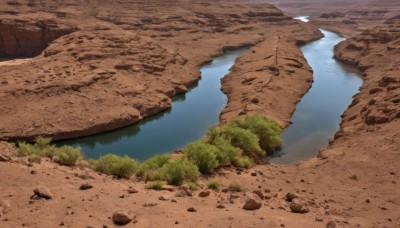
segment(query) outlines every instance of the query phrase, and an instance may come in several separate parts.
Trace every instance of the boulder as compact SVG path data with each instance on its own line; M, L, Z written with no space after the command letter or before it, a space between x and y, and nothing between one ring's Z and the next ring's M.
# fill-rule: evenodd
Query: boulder
M205 197L209 196L211 192L209 190L205 190L201 192L197 195L200 197Z
M93 188L93 184L89 183L90 182L86 182L82 184L79 188L81 190L87 190Z
M285 197L287 201L292 202L293 199L298 198L298 195L294 193L288 192Z
M264 198L264 196L261 190L254 190L253 193L259 197L261 197L259 198L263 200Z
M261 208L262 204L262 203L252 198L248 198L250 199L247 199L245 205L244 203L243 209L248 210L256 210Z
M39 186L33 190L35 195L42 198L48 199L52 199L53 197L53 196L49 189L43 186Z
M159 200L165 201L169 200L169 197L164 195L163 195L159 197Z
M132 194L137 193L138 193L138 190L132 187L129 187L128 189L128 193Z
M303 200L301 200L297 198L296 198L294 199L293 199L290 205L290 208L292 212L297 213L308 213L309 211L309 209L307 203Z
M113 213L112 218L113 223L117 225L125 225L131 222L134 218L134 216L130 213L126 211L122 210L118 210Z

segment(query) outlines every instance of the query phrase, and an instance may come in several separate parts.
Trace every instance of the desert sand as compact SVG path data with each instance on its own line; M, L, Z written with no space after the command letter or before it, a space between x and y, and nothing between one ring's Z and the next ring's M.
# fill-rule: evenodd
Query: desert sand
M136 217L128 226L150 227L400 227L400 193L399 189L400 135L399 77L400 35L399 4L395 1L381 1L377 5L368 0L331 2L327 1L279 1L278 7L285 10L285 14L265 1L234 2L182 1L178 3L126 1L70 1L58 4L52 1L27 1L17 0L1 4L0 28L5 25L23 26L12 30L21 37L19 45L0 43L1 58L32 57L15 65L3 63L0 67L1 77L0 135L1 139L28 139L41 134L60 138L73 137L112 129L135 122L170 106L170 96L183 92L197 81L199 66L224 50L251 44L256 45L237 61L231 74L224 78L222 90L229 96L228 105L221 115L221 123L246 113L261 113L271 116L283 126L287 126L296 104L312 84L312 72L296 45L316 39L322 35L311 25L334 30L350 38L338 45L335 50L335 58L358 67L363 73L364 82L347 111L343 114L340 128L327 148L322 148L317 156L295 164L281 165L269 164L256 166L249 170L225 168L210 176L203 176L199 182L201 189L181 195L181 186L161 191L145 190L145 183L134 179L121 180L81 167L64 167L46 159L38 164L17 157L15 149L7 142L0 142L0 227L28 226L33 227L114 227L111 218L115 210L126 210ZM210 196L202 197L209 179L218 179L226 187L234 180L245 188L245 192L210 191ZM33 45L23 41L23 31L43 31L40 43ZM53 199L30 198L39 184L49 189ZM250 197L262 205L258 210L249 211L241 208ZM311 24L295 21L288 15L311 15ZM45 30L37 26L44 21L52 21ZM94 187L85 191L79 189L84 182ZM325 16L336 11L342 12L339 17ZM386 10L376 16L376 10ZM368 11L367 16L360 9Z

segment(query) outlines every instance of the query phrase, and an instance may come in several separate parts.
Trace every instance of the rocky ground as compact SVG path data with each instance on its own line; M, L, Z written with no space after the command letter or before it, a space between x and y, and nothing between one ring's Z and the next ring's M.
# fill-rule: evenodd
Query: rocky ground
M358 67L363 73L364 83L349 109L344 113L340 130L327 148L322 148L318 156L294 165L259 165L250 170L222 169L216 175L201 177L199 190L190 191L177 187L156 191L144 189L145 183L134 180L118 180L81 167L67 168L46 160L38 165L16 157L14 149L7 143L0 143L0 227L28 226L37 227L113 227L112 219L124 220L124 213L112 214L118 210L123 210L137 227L207 227L400 227L399 163L400 159L399 87L400 19L390 13L382 13L377 19L357 20L358 28L372 26L355 36L356 31L340 24L337 18L328 17L323 20L331 21L336 30L353 36L335 49L336 58ZM1 122L5 127L0 129L3 137L22 137L21 130L34 129L24 134L29 137L48 131L54 132L76 132L77 126L91 127L124 114L113 112L135 113L120 119L126 121L145 117L141 110L154 110L154 101L143 101L143 106L122 103L136 101L132 96L140 97L144 82L163 88L170 88L170 92L153 90L153 85L145 91L160 96L157 105L164 104L168 107L169 97L197 79L198 66L225 48L244 45L243 36L250 43L260 43L238 60L231 74L223 80L223 89L231 99L220 118L225 121L247 112L263 113L274 117L285 127L290 121L290 116L299 97L307 91L312 79L310 69L295 44L314 39L319 35L313 28L278 15L272 17L280 18L279 22L263 21L265 11L280 12L270 6L222 4L217 7L204 1L195 6L188 2L173 6L179 22L174 23L161 20L172 5L165 5L165 13L154 10L154 5L125 6L130 11L116 15L120 2L114 1L107 10L99 5L87 14L80 15L72 3L59 10L50 0L47 4L28 6L49 9L40 16L51 15L67 18L55 27L70 34L54 41L41 55L27 61L3 62L0 69L2 73L1 100ZM304 1L298 10L289 0L278 4L293 14L321 15L327 11L342 8L345 18L355 17L349 11L368 6L370 0L344 1L333 5L323 1ZM91 90L110 96L96 104L98 108L112 106L116 110L104 109L104 117L91 123L77 122L64 128L53 117L63 101L61 108L77 107L64 117L76 122L82 116L90 120L92 104L99 99ZM163 59L165 71L147 73L144 65L138 65L149 50ZM12 11L13 7L21 8L2 17L38 16L23 5L17 5L24 1L9 1L2 12ZM196 21L198 32L188 33L182 20L195 17L203 22ZM397 13L400 7L390 0L380 2L368 9L383 8L378 4L386 4L385 10ZM209 179L217 179L224 185L220 191L206 190ZM245 188L243 192L224 191L233 180ZM170 73L189 72L190 77L181 78L173 85ZM122 55L122 64L114 59L117 52L127 51L127 47L139 51ZM136 94L113 95L123 91L122 84L130 86ZM228 32L242 26L245 20L254 29L240 29L236 35ZM40 113L47 115L53 125L46 128ZM293 74L302 74L295 86L285 86L293 82ZM281 96L287 97L281 108L275 100ZM79 16L87 23L81 27L74 20ZM137 21L139 10L148 13ZM196 42L200 42L204 50L194 49ZM209 12L202 17L192 11ZM10 99L24 105L18 108ZM60 70L65 64L73 69ZM173 35L164 37L164 29ZM189 34L202 35L197 40ZM294 32L295 36L287 36L288 31ZM154 65L152 55L147 60ZM13 127L8 121L13 121L18 127ZM267 35L264 22L269 26ZM82 105L89 110L77 109ZM166 80L154 80L156 76Z
M5 61L0 69L2 74L0 99L2 104L0 118L3 126L0 130L0 138L12 140L19 139L29 140L39 135L47 135L55 139L70 138L102 132L129 125L163 110L171 107L171 96L184 92L199 80L199 66L226 50L246 45L258 43L268 38L285 34L286 39L301 43L320 38L321 34L316 28L293 19L271 5L266 4L232 3L227 5L223 2L209 3L195 1L183 4L168 3L158 8L159 2L150 2L132 1L116 1L111 7L108 1L98 1L93 9L90 5L79 5L80 1L73 1L69 4L54 4L48 0L44 13L38 5L31 6L23 1L17 1L19 5L7 3L2 5L3 13L0 25L6 27L1 31L1 36L8 38L0 40L0 57L28 56L43 51L40 55L22 62L16 68L14 60L9 67ZM62 33L64 36L56 40Z

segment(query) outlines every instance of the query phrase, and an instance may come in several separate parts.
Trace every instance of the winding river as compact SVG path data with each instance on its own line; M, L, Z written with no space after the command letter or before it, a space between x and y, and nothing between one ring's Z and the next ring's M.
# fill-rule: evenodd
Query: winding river
M227 102L227 97L221 90L221 78L226 75L234 64L237 58L246 52L249 48L242 48L235 51L227 52L221 56L215 58L212 62L201 67L201 79L196 87L193 88L184 94L173 98L172 109L170 109L147 119L135 125L113 131L91 136L57 142L58 145L67 144L80 147L87 158L96 158L110 152L120 155L128 155L134 158L142 161L157 154L173 152L183 147L189 143L204 137L209 127L219 123L219 116Z
M297 105L296 110L292 117L293 124L286 128L282 136L283 144L283 148L279 151L271 158L271 162L276 163L291 163L311 157L316 155L320 149L327 146L330 140L338 129L341 119L341 115L351 103L353 95L357 93L362 83L361 74L356 68L340 63L333 58L335 45L344 40L344 38L335 33L323 30L321 30L326 37L319 40L312 42L301 47L303 54L314 71L314 81L310 90L305 94ZM297 19L307 22L307 17L298 17Z
M237 58L247 51L247 47L238 50L226 53L201 68L201 79L196 87L189 90L186 94L175 97L171 109L149 118L135 125L117 130L92 136L58 142L57 144L67 144L81 147L87 158L96 158L110 152L120 155L127 155L142 161L157 154L172 152L182 148L186 145L203 137L209 127L218 123L220 114L227 102L227 96L220 91L221 84L220 79L227 74ZM272 163L290 163L316 155L319 149L327 145L329 140L339 128L340 116L351 102L353 94L357 93L362 82L359 73L355 68L344 65L333 59L333 49L335 45L345 39L332 32L321 30L326 37L305 45L301 48L306 59L314 71L314 82L312 87L297 106L292 119L293 123L283 133L284 146L281 150L275 153L271 159ZM298 17L299 20L307 21L307 17Z

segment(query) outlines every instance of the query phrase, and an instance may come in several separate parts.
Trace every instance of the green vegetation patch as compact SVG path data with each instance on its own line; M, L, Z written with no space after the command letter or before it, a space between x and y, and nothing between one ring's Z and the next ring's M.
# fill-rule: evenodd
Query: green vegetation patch
M180 185L183 183L188 183L189 187L193 189L198 188L194 183L202 172L204 174L209 174L219 167L224 166L233 165L237 167L246 168L252 167L254 161L260 159L264 159L275 150L281 147L282 142L280 137L282 130L278 123L264 116L258 115L252 116L244 116L230 122L223 126L218 126L210 128L205 139L189 144L184 150L184 154L181 158L172 159L169 154L161 155L157 155L141 163L127 156L122 157L114 154L108 154L96 159L88 160L94 170L121 178L129 178L134 175L147 181L165 181L169 184L176 185ZM29 161L34 162L40 162L42 157L48 157L63 165L72 166L76 164L83 156L80 149L69 146L56 147L50 144L52 139L48 138L37 137L34 144L22 142L18 142L19 156L29 156ZM162 182L153 182L147 187L153 189L162 188ZM216 181L211 181L208 188L219 190L220 184ZM232 184L228 187L233 191L243 191L242 187L237 184Z
M94 170L101 172L106 174L113 175L120 178L128 178L130 177L137 172L140 168L140 164L136 160L131 158L127 156L120 157L120 156L112 154L106 154L108 155L101 156L99 159L95 160L90 160L91 165Z

